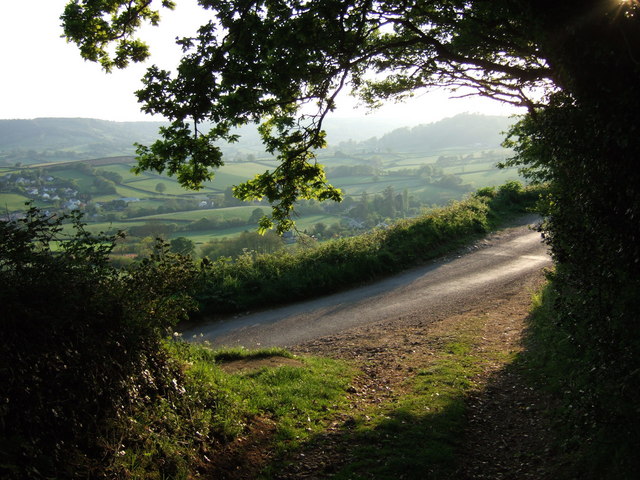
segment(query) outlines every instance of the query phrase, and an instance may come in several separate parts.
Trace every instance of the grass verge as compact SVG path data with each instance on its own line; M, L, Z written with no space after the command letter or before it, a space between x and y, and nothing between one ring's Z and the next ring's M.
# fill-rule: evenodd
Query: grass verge
M434 338L434 343L437 347L424 365L416 370L415 375L406 381L406 392L393 402L372 408L356 419L354 429L348 434L355 447L352 451L352 460L336 475L336 479L402 479L447 478L455 467L455 453L466 421L465 398L475 385L473 379L479 373L483 359L475 353L474 348L479 339L485 320L481 316L464 321L442 336Z
M269 452L284 452L297 446L322 428L335 411L344 407L347 389L354 372L344 363L328 359L296 356L297 364L284 364L280 366L261 366L261 360L278 358L291 360L295 357L284 349L250 350L238 349L213 351L205 346L172 341L167 346L169 354L182 365L183 374L177 394L160 396L123 417L113 429L120 437L111 439L114 460L107 472L115 477L149 479L161 478L184 479L199 475L227 477L228 471L243 463L242 456L263 455ZM225 362L255 360L255 365L230 373L224 370ZM230 454L227 447L235 443L234 451Z
M270 463L257 478L305 478L366 479L399 479L448 478L457 466L457 452L466 422L465 398L476 386L476 380L483 364L492 353L478 349L487 319L482 316L466 318L430 329L421 348L405 358L402 363L409 376L403 379L396 373L381 374L373 372L382 365L389 367L388 356L384 353L381 360L365 360L350 390L349 404L331 424L331 428L310 438L308 443L297 449L289 449L288 455ZM301 468L300 459L309 458Z

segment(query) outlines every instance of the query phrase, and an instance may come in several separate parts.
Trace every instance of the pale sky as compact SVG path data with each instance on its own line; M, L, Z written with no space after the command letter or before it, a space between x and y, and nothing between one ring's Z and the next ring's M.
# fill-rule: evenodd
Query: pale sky
M9 119L47 117L84 117L118 121L162 120L142 113L133 92L141 87L140 81L148 65L155 63L161 67L169 69L176 65L180 52L174 41L175 37L192 35L202 22L202 11L196 4L196 0L177 0L177 11L164 13L160 28L146 28L142 37L151 45L152 57L146 65L132 65L128 69L107 74L96 64L82 60L75 46L63 40L59 17L68 1L64 0L4 0L0 20L0 119ZM446 92L433 92L413 99L404 104L386 106L370 115L406 120L407 125L431 122L463 112L510 115L517 112L514 108L486 99L449 99ZM356 117L366 114L366 110L355 107L355 102L349 99L339 102L335 117Z

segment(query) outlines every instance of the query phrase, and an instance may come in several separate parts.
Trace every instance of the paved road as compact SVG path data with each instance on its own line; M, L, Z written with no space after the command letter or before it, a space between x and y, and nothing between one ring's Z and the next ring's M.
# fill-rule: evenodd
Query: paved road
M283 307L203 324L184 332L184 339L208 340L213 346L244 346L248 348L276 346L291 346L328 335L333 335L353 327L382 322L392 322L396 325L406 319L419 316L427 321L432 321L447 315L461 313L481 303L488 304L488 300L504 296L511 287L551 263L546 247L541 241L541 236L526 224L503 230L480 241L465 252L403 273L366 286L320 298Z

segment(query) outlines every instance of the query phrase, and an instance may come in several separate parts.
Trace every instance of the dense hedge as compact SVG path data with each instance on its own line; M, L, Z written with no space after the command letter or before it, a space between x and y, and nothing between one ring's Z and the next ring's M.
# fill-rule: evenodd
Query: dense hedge
M521 160L539 168L532 173L551 183L545 208L547 221L544 227L556 265L553 286L553 307L558 334L566 336L573 345L565 374L567 385L564 396L568 404L578 408L572 421L581 424L582 449L590 445L591 451L583 456L585 467L597 459L599 468L585 468L593 478L625 478L614 473L622 464L629 464L638 455L631 453L640 443L640 412L636 395L640 388L640 216L639 173L640 143L624 131L640 125L637 117L640 105L636 94L634 111L609 109L586 102L579 102L565 95L557 95L552 104L534 118L528 118L517 127L517 135L527 138L519 152ZM640 460L633 468L640 469ZM631 105L635 98L628 96ZM580 377L579 387L574 381Z
M108 254L113 245L113 238L92 238L75 217L76 236L68 240L61 237L63 218L47 217L33 208L22 221L0 223L0 315L2 330L0 338L0 472L3 478L93 478L108 470L109 459L121 448L121 432L115 426L137 407L160 397L168 398L180 388L181 371L166 354L160 343L171 326L183 318L192 303L184 293L186 286L192 284L196 269L190 262L163 254L162 249L151 259L128 271L117 271L108 264Z
M498 188L484 188L463 201L433 210L418 218L399 221L389 227L358 236L330 241L317 246L272 254L245 253L235 259L221 258L211 262L204 262L196 296L201 305L200 314L212 314L239 311L247 308L300 299L332 292L347 287L363 283L387 274L393 273L454 250L474 237L490 230L506 217L526 212L534 206L544 188L540 187L524 187L516 182L510 182Z
M604 2L571 0L551 9L542 3L539 8L536 27L544 55L557 72L554 82L561 89L551 94L546 105L533 111L515 127L511 134L517 155L511 163L523 166L531 177L550 183L550 194L546 206L546 232L556 264L552 294L554 322L558 330L572 345L564 373L566 386L564 396L568 405L581 407L571 419L583 428L577 433L582 445L584 471L572 478L635 478L640 470L640 461L636 451L640 441L640 411L637 394L640 389L640 249L640 89L640 11L636 2L618 2L618 9L608 9ZM578 17L589 20L574 22Z

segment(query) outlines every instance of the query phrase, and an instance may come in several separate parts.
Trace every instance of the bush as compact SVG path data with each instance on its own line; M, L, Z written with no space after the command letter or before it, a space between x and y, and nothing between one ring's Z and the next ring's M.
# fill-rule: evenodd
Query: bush
M637 454L637 447L640 441L637 416L637 394L639 386L637 371L632 376L624 375L628 359L622 356L618 356L618 365L614 366L603 362L594 349L575 333L575 327L563 318L564 311L560 309L568 301L576 301L576 291L570 292L562 283L562 273L548 273L549 282L541 293L534 298L534 309L529 319L529 326L524 342L526 349L518 360L519 365L525 367L540 388L547 390L555 396L554 414L557 449L565 460L559 479L613 479L634 478L640 470L640 459Z
M204 262L197 296L202 310L211 313L228 312L281 302L287 302L328 293L387 275L436 257L459 247L473 237L488 231L502 220L514 214L521 214L532 208L543 189L527 187L511 182L497 191L485 189L464 201L431 211L418 218L399 221L387 229L380 229L355 237L339 239L320 244L316 248L302 249L296 252L280 251L273 254L248 252L234 259L221 258L213 262ZM215 244L209 244L205 253L231 255L236 253L223 253L222 248L214 249Z
M23 220L0 223L0 315L3 331L0 341L0 383L3 387L0 400L0 470L4 478L95 478L119 449L120 435L113 432L113 426L127 416L131 409L160 395L166 396L180 387L180 370L168 359L161 342L173 325L185 317L192 304L186 294L186 287L192 283L195 273L193 265L180 257L166 255L166 246L160 245L154 256L125 271L118 271L109 264L108 255L113 248L115 237L94 237L85 231L78 215L70 216L76 234L72 237L63 236L63 222L70 219L49 217L32 208Z

